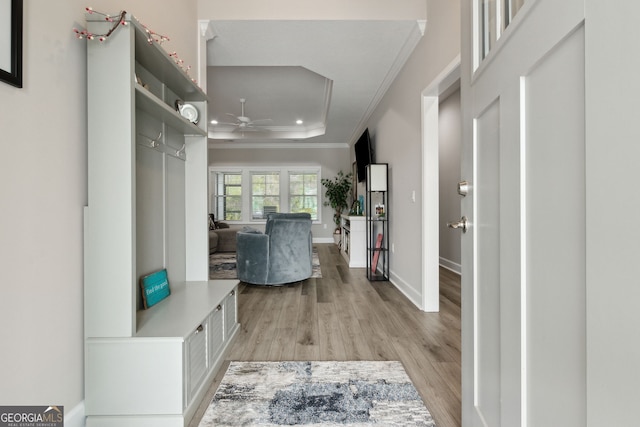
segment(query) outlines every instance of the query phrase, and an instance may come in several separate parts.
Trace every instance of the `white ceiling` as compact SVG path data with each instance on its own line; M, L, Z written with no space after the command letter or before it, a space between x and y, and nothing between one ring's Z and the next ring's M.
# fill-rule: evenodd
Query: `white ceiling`
M209 30L216 36L207 43L207 85L209 97L208 121L215 119L220 123L237 121L230 114L241 116L241 98L246 99L244 115L252 120L272 119L263 121L250 132L232 126L209 124L210 144L214 146L253 146L257 143L288 143L338 145L344 146L354 141L364 129L366 121L413 50L423 33L423 25L416 21L271 21L210 21ZM304 120L303 124L296 124L296 120Z
M244 133L246 138L276 138L303 139L324 134L331 96L332 81L303 67L295 66L213 66L208 68L207 84L210 88L214 88L215 99L209 109L209 121L214 119L219 123L209 128L212 135L217 139L231 139L242 138ZM243 122L235 118L243 113L241 99L245 99L244 114L244 122L256 122L255 126L244 127L232 126Z

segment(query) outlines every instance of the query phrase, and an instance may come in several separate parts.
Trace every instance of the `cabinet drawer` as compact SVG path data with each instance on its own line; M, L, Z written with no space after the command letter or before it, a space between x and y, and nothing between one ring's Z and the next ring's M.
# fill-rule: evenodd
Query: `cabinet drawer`
M195 393L198 389L205 377L209 366L208 354L208 322L204 322L197 327L191 335L187 338L186 345L188 365L187 368L188 372L187 377L187 404L191 401Z
M212 313L210 317L209 332L209 337L210 339L209 344L210 364L214 363L216 358L222 350L224 342L224 318L225 308L220 304Z
M224 316L224 328L225 334L224 338L225 340L229 339L232 332L236 324L237 299L237 288L228 294L225 299Z

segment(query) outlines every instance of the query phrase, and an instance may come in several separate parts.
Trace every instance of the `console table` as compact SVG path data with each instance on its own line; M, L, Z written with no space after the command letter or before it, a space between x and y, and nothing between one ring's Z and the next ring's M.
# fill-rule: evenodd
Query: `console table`
M341 227L342 239L341 254L349 264L349 268L362 268L366 267L366 249L365 216L354 216L342 215L341 220Z

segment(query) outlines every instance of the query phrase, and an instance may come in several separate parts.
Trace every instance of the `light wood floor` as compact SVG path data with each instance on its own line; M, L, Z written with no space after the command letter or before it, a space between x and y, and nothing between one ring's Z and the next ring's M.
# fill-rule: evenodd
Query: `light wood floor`
M199 422L231 360L279 361L284 360L400 360L439 427L455 427L461 425L461 348L460 325L460 277L441 267L440 276L440 313L424 313L419 310L389 282L368 282L364 269L349 269L334 244L317 244L323 277L281 287L261 287L241 284L238 299L238 318L241 328L220 371L189 426L196 427Z

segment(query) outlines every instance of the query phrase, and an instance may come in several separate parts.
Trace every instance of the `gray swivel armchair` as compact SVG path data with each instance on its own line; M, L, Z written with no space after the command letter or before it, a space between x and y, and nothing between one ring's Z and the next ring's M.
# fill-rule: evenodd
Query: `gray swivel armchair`
M280 285L304 280L312 276L312 249L311 218L308 213L269 213L264 233L254 230L242 230L237 233L237 265L238 279L247 283L265 285Z

